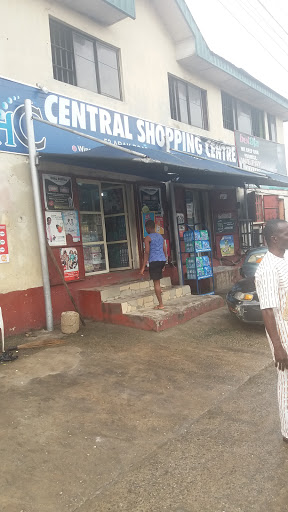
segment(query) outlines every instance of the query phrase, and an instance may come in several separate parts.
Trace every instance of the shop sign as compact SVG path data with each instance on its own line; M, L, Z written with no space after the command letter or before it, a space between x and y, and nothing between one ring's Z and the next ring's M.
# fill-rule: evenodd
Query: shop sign
M254 171L264 170L285 175L287 174L286 168L285 151L285 145L276 143L264 139L248 135L238 131L235 131L235 139L239 162L239 167L247 171L256 172Z
M8 243L7 238L7 230L6 225L2 225L4 224L0 225L0 263L8 263L9 261Z
M50 92L46 94L40 89L9 80L0 78L0 147L2 151L28 154L28 146L25 120L24 99L31 99L33 103L33 112L35 116L56 124L76 130L120 146L127 146L133 148L153 148L165 151L167 144L171 149L217 161L237 165L236 146L229 145L174 128L155 123L151 121L127 115L119 112ZM37 152L68 154L75 152L83 152L96 147L98 143L64 131L59 132L58 128L35 121L34 126Z
M217 219L216 224L216 233L228 233L235 232L236 224L236 220L231 218L232 219Z
M72 179L69 177L54 175L50 175L44 174L42 178L43 182L44 197L45 207L48 210L70 210L73 206Z

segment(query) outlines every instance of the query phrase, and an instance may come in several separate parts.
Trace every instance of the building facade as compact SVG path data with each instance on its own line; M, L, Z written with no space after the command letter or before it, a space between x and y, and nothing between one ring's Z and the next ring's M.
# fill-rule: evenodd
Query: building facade
M286 174L283 152L283 121L287 119L288 101L247 74L209 51L184 0L130 0L88 1L80 5L78 1L12 0L2 5L2 15L6 20L1 46L0 111L0 224L7 233L9 260L3 252L0 276L0 303L6 316L9 333L43 326L45 321L41 269L27 146L24 99L31 98L35 116L47 121L143 154L145 148L177 156L189 155L207 164L210 175L203 180L194 159L194 175L175 184L176 210L184 222L208 227L212 233L215 264L220 265L223 259L220 244L223 233L234 237L234 261L238 258L241 247L241 184L245 182L244 173L238 183L233 177L233 167L259 175L263 153L266 172ZM116 281L125 269L130 277L136 276L142 256L145 219L152 215L167 244L171 260L173 260L173 239L165 186L157 167L138 172L119 160L119 156L99 157L98 165L80 162L80 156L101 145L89 139L34 121L36 146L40 156L38 170L47 239L72 291ZM56 271L50 263L50 275L55 321L68 306ZM230 176L210 178L211 165L230 166ZM79 156L79 160L59 159L54 155ZM257 151L260 139L262 154ZM235 131L239 141L235 147Z

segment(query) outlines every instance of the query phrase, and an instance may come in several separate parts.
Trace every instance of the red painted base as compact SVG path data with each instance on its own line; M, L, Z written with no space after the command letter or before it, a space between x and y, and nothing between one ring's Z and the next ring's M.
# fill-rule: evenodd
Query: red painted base
M42 287L25 290L16 291L4 294L0 294L0 306L2 309L3 318L4 322L5 336L22 333L32 330L44 328L46 324L44 299ZM69 288L78 306L86 318L91 318L95 319L96 314L98 320L102 320L102 308L99 304L95 295L87 294L85 299L79 294L79 290L88 288L108 286L119 283L139 279L139 270L129 270L127 271L113 272L85 278L85 280L72 283L69 283ZM75 310L63 285L56 285L51 287L51 292L54 323L59 324L62 311ZM178 278L177 271L175 267L167 267L165 271L165 276L170 277L173 284L178 284ZM149 279L148 272L145 272L145 278Z

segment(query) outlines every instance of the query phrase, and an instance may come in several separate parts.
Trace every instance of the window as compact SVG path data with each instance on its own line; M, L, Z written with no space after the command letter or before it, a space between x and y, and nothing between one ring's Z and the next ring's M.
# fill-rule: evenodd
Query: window
M268 114L267 113L268 127L269 139L270 141L277 142L277 133L276 124L276 120L275 116Z
M169 75L168 79L169 81L169 85L170 107L172 119L208 130L207 101L207 95L206 91L194 86L189 83Z
M110 96L114 98L121 99L121 91L119 65L119 50L100 41L85 35L57 21L50 19L51 48L52 52L53 74L55 79L69 84L74 85L105 95Z
M222 99L222 108L223 124L224 128L234 131L235 127L235 120L234 116L235 112L234 103L235 100L229 95L223 92L221 93Z
M104 273L110 270L127 269L131 268L131 250L129 234L127 205L124 185L97 183L96 181L84 180L77 180L78 190L80 225L83 247L85 271L86 275L98 273Z
M234 130L238 130L248 134L263 138L265 138L264 119L264 114L262 111L258 110L243 102L234 98L228 94L222 91L221 93L222 101L222 108L223 124L224 128L234 131Z

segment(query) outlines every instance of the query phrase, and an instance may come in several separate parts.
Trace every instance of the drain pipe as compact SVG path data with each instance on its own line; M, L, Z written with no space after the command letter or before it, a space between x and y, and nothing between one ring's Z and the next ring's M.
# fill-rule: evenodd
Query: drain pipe
M171 214L170 218L172 221L174 240L175 251L179 282L179 285L182 286L184 285L183 273L182 266L180 245L178 227L176 211L175 193L174 189L174 185L171 181L166 184L166 189L168 197L168 203L170 207L169 210Z
M44 229L42 213L40 190L36 165L36 151L34 130L32 108L32 104L31 100L27 99L25 101L25 112L27 132L29 155L30 167L34 200L35 214L37 227L41 261L42 272L46 320L46 325L47 331L53 331L53 316L49 275L46 247L46 234Z

